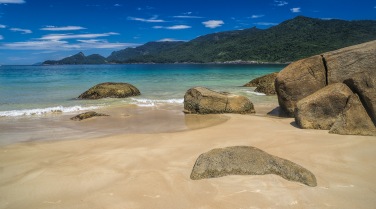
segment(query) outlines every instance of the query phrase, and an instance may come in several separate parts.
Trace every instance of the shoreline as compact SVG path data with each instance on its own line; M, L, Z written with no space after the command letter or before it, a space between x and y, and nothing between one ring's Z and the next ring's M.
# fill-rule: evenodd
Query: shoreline
M179 132L114 134L109 136L55 141L38 141L9 145L0 147L0 191L2 195L0 208L104 208L279 208L370 208L376 204L376 180L374 176L374 160L376 156L376 142L373 137L332 135L324 131L299 129L293 126L293 118L283 118L265 117L258 115L234 115L230 114L225 122L204 128ZM232 176L194 181L189 178L194 162L200 154L215 148L240 145L256 147L269 153L296 163L313 172L317 179L318 186L313 188L294 182L290 182L276 175L254 176ZM264 113L271 109L265 108Z

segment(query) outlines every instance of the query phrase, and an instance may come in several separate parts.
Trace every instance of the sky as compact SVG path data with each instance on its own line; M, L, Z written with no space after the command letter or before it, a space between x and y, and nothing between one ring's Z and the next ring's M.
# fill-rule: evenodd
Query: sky
M206 34L232 30L239 30L254 27L266 29L287 20L301 15L309 17L325 19L364 20L376 20L376 0L284 0L136 0L0 0L0 65L18 65L33 64L47 60L56 60L82 52L87 55L95 53L107 56L112 52L129 47L135 47L151 41L188 41Z

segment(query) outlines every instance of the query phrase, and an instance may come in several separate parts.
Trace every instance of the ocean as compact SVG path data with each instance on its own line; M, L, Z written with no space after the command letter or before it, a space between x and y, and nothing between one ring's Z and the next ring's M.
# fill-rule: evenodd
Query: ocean
M49 114L58 112L65 113L96 109L104 107L119 106L133 104L140 106L155 107L162 104L182 104L185 92L190 88L197 86L203 86L218 91L224 91L247 96L254 102L265 103L276 99L254 92L252 88L240 87L253 79L263 75L281 70L286 65L247 65L193 64L131 64L129 65L80 65L58 66L0 66L0 117L36 117L41 115L45 116ZM91 87L101 82L126 82L135 85L141 92L141 96L131 98L119 99L83 100L75 99L82 93Z

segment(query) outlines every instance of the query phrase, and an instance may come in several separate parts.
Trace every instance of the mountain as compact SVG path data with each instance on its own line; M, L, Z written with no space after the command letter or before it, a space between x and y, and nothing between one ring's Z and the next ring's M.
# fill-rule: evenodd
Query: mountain
M94 54L87 56L86 56L81 52L79 52L79 53L69 57L65 58L61 60L56 61L52 60L48 60L42 63L44 65L71 65L90 64L105 64L107 63L106 58L98 54Z
M150 42L144 45L134 48L129 48L122 50L113 52L106 60L111 63L205 63L235 61L240 60L245 61L268 62L289 62L325 52L369 41L376 39L376 21L372 20L351 21L337 20L325 20L299 16L293 19L288 20L276 26L263 30L255 28L223 32L205 35L192 40L188 42Z

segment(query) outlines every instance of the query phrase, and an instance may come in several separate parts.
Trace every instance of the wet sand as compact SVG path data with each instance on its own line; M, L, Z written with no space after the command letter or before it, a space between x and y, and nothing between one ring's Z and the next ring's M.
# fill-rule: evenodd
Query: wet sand
M191 130L186 127L178 132L130 133L121 134L117 133L106 136L54 141L34 141L0 147L0 208L88 208L92 209L107 208L164 208L182 209L195 208L304 208L374 208L376 204L376 137L330 135L325 131L299 129L294 126L293 119L285 118L266 117L261 114L270 111L272 106L259 110L258 115L225 115L228 119L202 128ZM213 179L191 180L189 176L196 159L202 153L215 148L238 145L253 146L272 154L292 161L306 168L316 175L318 187L311 187L295 182L290 182L276 175L254 176L229 176ZM90 128L103 125L104 129L108 124L97 121L109 119L98 118L86 122Z

